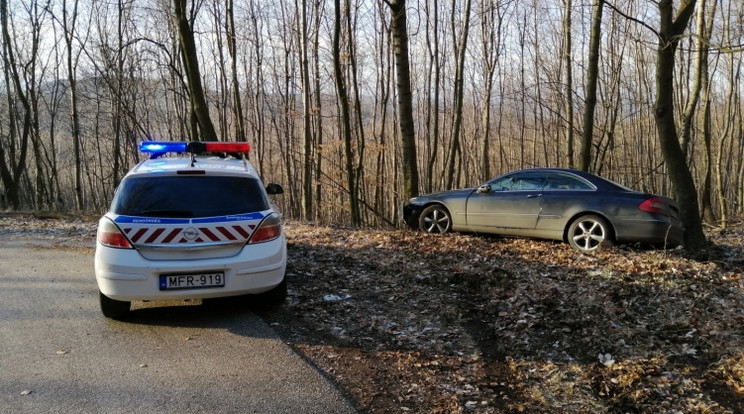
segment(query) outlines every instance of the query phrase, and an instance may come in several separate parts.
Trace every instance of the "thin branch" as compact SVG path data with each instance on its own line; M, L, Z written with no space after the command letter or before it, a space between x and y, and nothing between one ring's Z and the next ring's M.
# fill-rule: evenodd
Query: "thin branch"
M657 30L650 26L648 24L625 13L619 9L610 2L605 0L605 4L612 9L612 10L626 19L636 23L646 28L656 35L657 37L661 38L661 36Z

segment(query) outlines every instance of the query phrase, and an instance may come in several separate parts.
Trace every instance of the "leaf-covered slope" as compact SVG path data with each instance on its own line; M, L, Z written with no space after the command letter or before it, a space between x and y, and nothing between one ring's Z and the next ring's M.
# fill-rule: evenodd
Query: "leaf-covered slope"
M742 229L709 235L719 246L707 254L710 260L692 260L684 250L660 251L623 246L590 255L578 253L561 243L458 234L432 235L408 231L352 230L292 224L288 226L290 256L289 273L290 295L287 305L263 314L288 342L340 384L366 412L744 412L744 297Z

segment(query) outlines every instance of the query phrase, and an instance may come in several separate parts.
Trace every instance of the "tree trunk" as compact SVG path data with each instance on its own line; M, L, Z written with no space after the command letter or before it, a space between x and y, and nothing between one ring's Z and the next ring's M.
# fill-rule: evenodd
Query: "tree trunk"
M685 247L694 250L706 245L706 239L703 233L695 184L683 151L680 145L674 119L674 86L673 79L675 63L675 55L680 36L684 31L694 11L696 0L683 0L681 7L676 17L673 17L673 7L672 0L661 0L658 4L660 15L659 43L657 53L657 68L656 80L657 94L655 106L655 117L660 145L665 159L680 208L681 219L685 229Z
M484 62L483 75L485 84L484 87L485 91L482 99L483 111L482 117L483 129L483 134L481 146L482 155L482 176L478 178L482 181L492 178L490 153L492 145L490 138L491 132L491 117L494 83L494 75L500 59L502 41L502 29L503 19L501 5L497 2L492 8L487 0L481 5L483 16L481 27L482 35L482 46L484 53L483 58Z
M740 165L744 166L741 155L744 155L744 147L740 149L736 145L732 135L742 137L741 112L740 97L738 93L740 83L738 74L741 69L741 62L736 64L733 58L728 61L729 73L729 89L727 95L725 109L726 118L724 130L718 135L717 155L715 163L715 170L716 180L719 190L717 195L717 199L719 204L719 228L726 229L728 225L729 210L727 200L727 188L733 185L735 188L738 183L737 176L731 177L724 170L725 159L727 155L733 158L739 158ZM730 140L729 148L726 148L727 136ZM738 194L732 195L739 199ZM741 176L741 170L739 170L739 179ZM740 192L744 189L740 187Z
M601 41L601 28L604 0L594 0L594 10L591 29L589 52L589 59L587 71L585 105L583 117L583 129L580 153L580 163L579 168L584 171L589 171L591 163L591 149L593 140L594 120L595 110L597 99L597 86L599 71L599 52Z
M453 188L454 182L454 175L457 165L457 156L461 151L460 140L464 94L464 78L465 64L469 31L469 27L471 0L466 0L463 12L465 18L460 41L457 45L456 50L457 65L455 71L454 100L454 116L452 130L452 138L447 163L445 188L449 189ZM452 18L454 27L454 12Z
M574 127L573 122L574 118L573 99L573 81L572 58L572 38L571 34L572 26L571 20L572 12L572 4L571 0L564 0L565 6L563 27L564 35L564 60L566 67L566 71L565 75L566 79L564 102L565 115L566 119L566 156L569 168L574 168Z
M711 104L706 91L701 110L702 126L702 131L705 155L704 153L705 168L704 177L702 185L702 190L700 195L701 199L701 213L703 222L710 223L715 223L715 215L712 202L712 183L713 167L711 121Z
M114 141L112 151L114 160L113 169L113 185L118 186L120 179L121 161L123 157L122 150L121 139L123 131L123 102L124 84L123 84L125 76L124 67L124 26L123 28L125 6L122 0L118 0L117 9L118 14L117 25L117 43L118 47L122 52L116 55L116 84L114 92L115 98L113 102L112 127L114 130Z
M711 104L710 90L711 86L709 70L709 43L711 38L717 2L713 2L709 18L706 23L706 0L699 0L697 16L697 32L699 37L695 40L699 57L700 66L699 74L702 103L700 121L702 125L702 131L704 146L705 174L701 194L701 212L703 222L714 223L716 219L713 204L712 186L713 166L713 154Z
M343 140L344 144L345 166L347 177L347 183L350 202L351 225L357 228L361 223L358 200L358 196L353 159L354 157L352 145L351 120L348 95L345 78L343 73L340 40L342 27L341 14L341 7L340 0L335 0L335 16L333 40L333 55L334 75L339 104L341 115L341 124Z
M63 10L62 21L67 52L66 68L70 91L70 103L71 131L73 142L73 151L75 171L74 188L76 209L82 210L85 205L83 190L83 180L82 151L80 125L78 107L77 85L76 72L77 60L73 51L73 40L76 36L76 32L75 28L76 24L78 1L73 1L73 9L70 16L68 15L67 2L63 2Z
M299 26L298 24L301 60L300 64L301 84L303 111L303 189L302 199L303 216L306 221L310 221L314 219L313 204L313 165L312 161L313 157L311 111L312 102L310 80L308 50L310 45L308 41L307 0L295 1L295 5L299 12Z
M186 4L188 0L173 0L174 4L177 23L179 43L181 50L181 55L186 74L192 111L201 134L202 139L206 141L217 141L217 135L210 117L209 111L201 81L201 77L193 30L186 8Z
M237 44L233 0L226 0L227 37L228 49L231 60L231 77L233 101L233 115L235 126L235 141L246 141L245 121L243 113L242 100L237 65L238 60L237 49Z
M406 9L406 0L391 0L388 4L391 10L391 27L393 35L393 46L395 59L398 100L398 107L399 125L402 142L403 168L403 197L413 197L419 194L419 178L418 174L412 98L410 74Z
M440 135L440 116L439 112L440 102L440 86L441 70L439 46L439 13L437 3L432 4L428 1L425 7L433 6L431 12L426 12L432 15L431 40L427 31L427 43L429 46L429 56L430 60L429 73L429 79L426 80L427 84L427 90L432 90L432 94L427 94L427 118L426 123L427 127L426 138L427 136L426 165L425 192L429 193L433 191L434 167L438 156Z
M356 131L356 139L356 144L352 145L353 151L352 161L356 161L356 165L351 166L355 170L353 176L355 180L353 189L355 189L358 209L360 205L368 205L363 201L366 199L363 184L365 183L364 170L364 166L366 146L365 129L363 111L363 105L359 90L361 86L358 77L359 72L355 47L355 36L351 35L355 32L354 16L352 16L352 9L349 0L347 0L346 7L347 13L345 21L348 35L346 56L348 60L350 91L349 102L353 102L354 118L354 122L350 112L350 123L351 131ZM366 221L363 213L367 213L367 209L359 210L359 225Z
M314 79L315 90L319 92L315 94L314 122L315 130L314 142L316 150L314 155L315 165L314 175L315 185L315 203L314 216L312 219L317 220L321 218L320 211L322 207L323 197L321 182L321 177L323 173L323 157L321 151L324 142L323 137L322 95L320 92L322 89L320 73L321 73L320 64L319 41L321 25L322 7L325 3L318 0L314 4L314 15L316 16L313 37L313 65L315 74Z
M15 105L13 101L13 94L7 93L9 116L9 130L6 143L0 142L0 176L6 194L0 194L2 198L2 204L11 206L15 211L21 208L20 187L22 176L26 169L29 134L30 115L31 106L22 84L20 76L18 72L10 34L8 6L7 0L0 0L0 18L2 29L2 47L4 78L7 88L13 89L17 97L21 102L24 108L23 131L18 132Z

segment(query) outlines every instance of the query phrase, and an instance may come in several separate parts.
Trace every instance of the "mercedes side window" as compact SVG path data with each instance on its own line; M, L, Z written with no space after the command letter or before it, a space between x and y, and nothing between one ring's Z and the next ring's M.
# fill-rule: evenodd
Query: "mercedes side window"
M510 175L505 177L501 177L488 184L491 186L491 191L527 191L542 190L546 178L545 174L540 172L524 172Z
M553 174L549 177L545 189L556 190L591 190L594 188L589 183L577 177L566 174Z

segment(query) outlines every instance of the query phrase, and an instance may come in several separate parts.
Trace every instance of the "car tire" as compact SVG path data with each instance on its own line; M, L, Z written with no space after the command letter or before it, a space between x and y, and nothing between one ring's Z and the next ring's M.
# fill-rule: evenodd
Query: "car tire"
M127 301L120 301L112 299L108 297L99 291L99 298L100 308L104 316L114 319L118 319L123 317L129 313L131 306L131 302Z
M612 245L612 231L607 221L601 217L594 215L583 215L572 221L567 232L567 241L573 249L583 252L591 252Z
M255 303L260 307L269 307L281 303L285 301L288 293L287 288L286 275L281 283L272 289L266 292L254 295Z
M421 213L419 217L419 228L425 232L430 233L446 233L452 230L452 221L451 216L445 207L438 204L437 204L426 207Z

